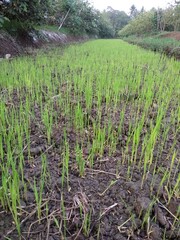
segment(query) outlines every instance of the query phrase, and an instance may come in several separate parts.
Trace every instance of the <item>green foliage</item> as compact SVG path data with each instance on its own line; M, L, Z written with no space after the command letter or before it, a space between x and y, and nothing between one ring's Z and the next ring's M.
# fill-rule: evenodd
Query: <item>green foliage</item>
M119 31L118 35L121 36L137 35L141 35L147 32L153 32L154 30L154 11L148 11L150 12L145 12L139 15L134 19L127 25L121 30Z
M2 16L7 18L11 21L19 22L19 26L20 24L22 28L23 27L27 28L31 26L35 23L41 22L44 18L45 19L51 10L51 0L38 0L40 1L34 0L28 0L24 1L20 0L13 0L9 1L3 1L1 5L2 11Z
M99 36L102 38L110 38L114 37L115 33L115 32L111 24L107 19L102 16L100 16L100 19L98 27L99 31Z
M55 0L57 1L49 0L28 0L24 1L20 0L11 0L7 1L1 1L2 12L0 16L0 27L4 27L7 31L16 32L20 29L25 29L32 28L39 25L51 25L55 27L57 31L63 28L69 30L67 31L75 35L79 35L86 34L103 38L110 38L114 37L117 33L119 29L121 29L129 22L130 18L125 12L116 10L110 7L102 13L95 9L93 7L87 0ZM11 21L4 23L5 18L6 19Z
M139 14L139 12L134 4L130 7L130 18L132 19L136 18ZM143 9L142 13L144 11Z
M57 28L58 27L54 25L50 25L42 24L43 25L39 25L35 26L35 29L40 30L44 30L48 31L59 32Z
M3 16L3 15L0 14L0 28L2 28L3 27L5 22L9 22L9 19L8 18Z
M155 32L162 31L179 31L180 29L180 4L175 4L177 5L172 5L165 9L164 10L160 8L156 9L154 8L147 12L146 13L143 9L138 15L132 15L135 10L134 6L133 9L131 6L131 11L130 15L132 20L130 21L128 25L127 25L121 30L119 27L119 31L118 35L122 37L127 36L125 37L132 35L143 35L147 33L151 34Z
M55 3L53 15L49 19L49 23L51 22L56 25L60 26L62 24L63 27L67 29L72 33L76 35L82 34L86 34L95 36L99 36L103 38L109 38L114 36L114 30L109 18L105 14L101 14L98 10L94 9L88 1L78 0L64 0L62 1L60 0Z
M103 12L104 19L105 17L109 23L112 27L115 32L116 33L126 25L127 25L130 20L130 17L123 11L115 10L111 7L108 7L106 11Z
M157 18L157 29L163 31L179 31L180 29L180 5L176 4L178 5L172 5L167 8L164 10L160 9L156 10Z
M180 46L180 42L176 40L168 38L162 38L161 35L158 35L154 37L142 37L144 38L134 36L130 36L126 38L124 38L124 40L132 44L135 44L140 46L144 48L163 53L165 53L171 56L176 56L174 57L179 58L180 56L180 51L179 53Z
M66 27L70 29L70 31L74 33L74 34L78 34L82 33L87 34L85 33L94 34L98 34L97 29L97 15L93 8L92 8L88 2L80 1L74 1L72 5L68 4L66 7L67 12L68 11L70 7L70 12L64 25Z

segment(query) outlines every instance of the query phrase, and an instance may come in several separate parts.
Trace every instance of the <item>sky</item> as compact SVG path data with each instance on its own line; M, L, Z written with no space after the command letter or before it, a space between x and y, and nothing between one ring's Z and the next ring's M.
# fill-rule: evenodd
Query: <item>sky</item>
M113 9L118 10L125 11L126 13L130 13L129 12L130 7L134 4L139 11L144 5L145 10L150 10L152 7L159 8L157 7L166 8L168 3L173 1L169 0L143 0L145 1L137 0L89 0L90 3L97 9L101 10L101 11L105 9L109 6L111 6Z

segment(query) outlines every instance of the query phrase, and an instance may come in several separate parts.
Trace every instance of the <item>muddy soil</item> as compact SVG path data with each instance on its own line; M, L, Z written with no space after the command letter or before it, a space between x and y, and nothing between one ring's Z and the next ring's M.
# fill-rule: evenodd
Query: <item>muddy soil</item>
M21 186L21 209L19 211L21 230L21 239L18 235L10 212L0 208L0 239L11 239L16 240L20 239L33 240L54 240L65 239L61 236L66 235L66 239L71 240L83 240L87 239L92 240L98 239L103 240L139 240L150 239L154 240L167 239L172 239L176 240L180 239L179 225L172 225L175 220L180 202L179 196L174 196L168 204L168 195L165 185L160 185L161 180L165 170L170 167L168 162L165 160L169 155L173 142L173 130L169 132L166 143L161 155L158 155L158 142L155 148L153 155L152 169L155 169L155 165L160 166L162 171L152 177L152 171L150 171L142 185L142 181L143 169L139 169L135 163L130 172L130 176L127 178L128 166L128 156L131 156L131 147L125 154L125 148L128 136L128 130L132 117L133 103L137 99L133 96L129 101L125 113L125 119L121 136L115 136L119 139L114 154L110 156L110 149L107 147L101 155L96 155L94 159L94 165L92 169L89 165L88 160L90 149L87 142L92 142L93 136L93 122L97 117L97 102L94 100L92 111L85 119L92 123L81 133L69 125L70 120L62 113L60 108L56 102L56 98L53 99L54 103L54 111L56 111L58 116L58 125L54 127L52 137L51 145L48 144L45 131L40 118L40 106L34 103L35 115L31 120L31 148L30 150L31 158L29 159L25 143L24 154L25 161L24 172L24 178L27 188L24 195L23 183ZM33 183L35 176L40 183L41 171L41 154L47 155L48 165L48 174L45 188L43 192L41 221L38 221L36 204L32 187L29 183ZM63 131L66 127L67 131L67 138L70 146L69 179L68 184L61 185L62 173L62 153ZM105 101L102 105L102 118L101 122L102 126L109 120L109 115L111 117L115 134L117 129L121 107L119 105L115 114L112 109L105 109ZM86 161L85 172L84 176L79 176L75 158L75 146L76 142L82 143L83 138L83 157ZM6 99L9 108L14 107L18 108L20 100L16 91L13 94L9 99ZM155 103L152 107L149 118L155 117L159 108ZM179 163L175 161L174 176L177 177L179 170ZM165 121L169 124L168 120L173 108L172 106L168 111ZM90 217L90 223L87 230L85 227L86 216ZM180 136L177 136L176 149L180 149ZM72 107L76 102L76 97L72 93L71 100ZM82 105L85 114L87 111L85 101L82 97ZM62 92L66 92L66 86L64 83L60 88ZM137 155L137 163L140 161L141 147ZM149 130L149 126L145 125L143 131L145 132ZM22 96L27 94L27 89L21 91ZM149 213L149 219L144 218L148 209ZM143 141L143 133L140 140ZM180 156L178 152L177 160Z

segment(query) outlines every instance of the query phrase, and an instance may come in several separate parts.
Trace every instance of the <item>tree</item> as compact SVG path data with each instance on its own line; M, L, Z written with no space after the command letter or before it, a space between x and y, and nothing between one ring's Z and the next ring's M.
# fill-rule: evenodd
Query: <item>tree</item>
M113 38L115 35L115 31L111 23L109 18L108 17L105 13L106 13L105 11L102 13L101 14L98 10L97 12L98 16L98 25L99 37L104 38Z
M150 10L155 13L154 14L152 21L153 21L154 31L164 31L165 27L165 24L163 18L164 10L163 10L160 8L156 9L158 10L154 9Z
M144 13L139 15L134 19L130 21L128 25L126 25L123 29L119 31L118 35L121 36L138 35L142 35L146 33L154 32L154 12L152 9L151 11L145 12Z
M124 11L114 10L112 7L108 7L106 11L103 12L105 13L103 13L106 19L108 19L110 24L111 24L115 32L116 33L126 25L127 25L130 20L130 18Z
M78 0L80 1L75 0L77 1L67 1L67 5L65 6L65 10L68 11L69 9L69 14L64 24L64 26L68 28L69 30L75 34L84 33L93 34L97 34L97 15L95 9L92 7L88 1L84 1Z
M130 18L133 19L137 17L139 13L137 9L134 4L130 7Z
M57 24L61 27L62 25L66 28L72 33L76 35L83 34L94 35L102 37L111 37L114 35L114 31L108 19L102 14L91 6L91 5L88 1L80 0L57 0L55 9L54 14L55 20L55 24Z
M178 1L176 6L175 9L174 20L175 18L175 26L174 24L175 31L180 31L180 1Z
M52 4L51 0L38 0L40 1L34 0L25 0L27 1L19 0L4 0L2 1L1 2L1 11L3 16L7 18L11 21L15 21L19 23L22 27L27 27L31 26L35 23L37 23L41 21L46 18L51 10L51 4Z
M180 29L180 4L175 4L170 6L166 9L162 11L162 21L164 25L164 30L169 31L179 31Z
M69 29L67 30L74 34L79 35L86 34L95 36L106 37L113 37L118 30L123 28L127 24L130 19L125 12L116 10L109 8L105 13L101 13L92 7L88 0L0 0L0 7L2 10L0 16L0 26L3 24L4 20L9 19L11 24L5 27L8 28L13 28L16 32L18 28L23 29L33 28L34 25L41 24L51 24L56 25L59 30L62 26Z
M144 13L145 11L144 7L143 5L140 11L140 14Z

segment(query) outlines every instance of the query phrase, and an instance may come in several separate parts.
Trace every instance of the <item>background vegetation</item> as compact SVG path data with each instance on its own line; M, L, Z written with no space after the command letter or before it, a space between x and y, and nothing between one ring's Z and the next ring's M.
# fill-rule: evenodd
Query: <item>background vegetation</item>
M137 9L135 5L132 5L128 15L123 11L116 10L109 6L107 9L101 12L94 8L88 1L80 0L42 0L38 1L34 0L28 0L24 1L20 0L1 0L0 5L1 10L0 17L0 28L13 29L17 29L21 28L26 29L39 25L53 25L58 31L63 27L68 29L68 31L76 35L85 34L96 36L103 38L110 38L118 36L125 37L132 35L152 34L161 31L180 31L180 2L175 2L165 9L156 9L154 8L149 11L145 11L144 7L140 10Z
M168 8L164 9L159 8L157 9L153 8L149 11L145 11L143 7L139 12L133 4L130 10L130 15L131 21L127 24L118 32L118 36L128 42L134 44L138 45L144 48L159 52L164 53L169 56L173 56L178 59L180 59L180 51L179 36L178 31L180 31L180 2L175 1L174 4L169 5ZM174 34L167 35L167 33L173 31L176 33Z
M124 28L119 31L119 36L123 37L125 36L126 37L132 35L151 35L152 33L156 33L160 31L179 31L180 29L180 3L176 2L174 2L176 3L169 6L169 7L163 10L162 8L156 9L154 8L149 11L144 11L143 7L139 13L136 8L132 6L131 9L131 19L132 19Z
M110 7L102 13L94 8L88 1L78 0L45 0L35 1L37 0L29 1L31 0L23 1L13 0L9 1L5 0L0 2L1 9L0 22L0 27L3 27L9 30L13 28L18 29L22 28L25 29L31 28L36 25L51 25L55 26L59 30L63 27L67 28L69 32L77 35L81 34L96 35L99 37L114 37L117 32L121 29L129 22L130 18L125 12L116 10Z

